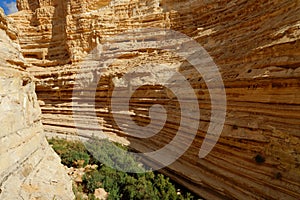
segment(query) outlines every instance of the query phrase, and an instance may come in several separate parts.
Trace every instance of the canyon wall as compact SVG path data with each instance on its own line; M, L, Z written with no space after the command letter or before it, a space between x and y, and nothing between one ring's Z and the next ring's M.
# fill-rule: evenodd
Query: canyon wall
M169 76L169 69L175 69L186 77L195 92L200 108L200 122L194 142L180 159L162 170L172 178L207 199L300 199L300 181L300 56L300 5L298 0L271 1L267 0L218 1L156 0L141 1L133 0L96 1L72 0L64 1L18 0L19 12L11 16L19 29L20 44L25 60L32 65L26 69L36 78L37 84L36 90L42 110L42 120L47 134L52 135L89 137L101 130L113 140L122 141L129 144L138 151L145 152L156 150L164 146L172 140L181 125L178 99L164 87L154 84L147 84L135 91L130 101L130 112L120 105L118 116L113 112L110 100L115 89L119 94L131 93L134 86ZM157 43L155 49L151 43L159 41L166 35L154 28L177 31L185 34L203 46L219 68L225 86L227 102L227 113L224 128L218 142L209 155L202 159L198 157L199 149L207 133L211 118L212 105L209 90L202 76L186 60L172 52L172 45L186 46L186 42L167 37L167 42ZM129 116L140 126L149 125L149 106L161 103L167 111L167 122L156 136L145 139L130 136L128 132L117 124L116 120L121 121ZM73 88L80 83L91 93L96 88L95 96L88 94L75 100ZM124 31L151 28L130 36ZM133 71L137 72L129 82L123 75ZM89 82L97 76L102 76L96 86ZM93 50L101 55L101 59L88 55ZM162 119L158 116L150 121L158 124ZM187 136L191 133L188 126L182 129ZM183 100L183 104L189 104L189 98ZM189 119L193 124L198 117ZM179 147L186 145L184 139ZM175 76L174 81L179 84Z
M21 53L17 38L17 31L10 20L4 15L3 10L0 10L0 108L1 113L0 120L0 125L1 129L0 134L1 145L0 152L0 199L6 200L15 199L46 199L50 200L57 199L62 199L69 200L74 198L71 181L64 168L60 163L60 159L48 144L44 135L41 119L41 112L35 91L35 84L32 77L25 70L27 66Z

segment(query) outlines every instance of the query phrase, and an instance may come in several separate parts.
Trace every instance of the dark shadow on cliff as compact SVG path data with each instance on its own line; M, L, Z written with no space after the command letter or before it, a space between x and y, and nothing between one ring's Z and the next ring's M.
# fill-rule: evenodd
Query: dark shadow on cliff
M69 1L54 0L53 5L55 9L54 12L52 22L52 36L48 49L48 54L46 55L46 59L51 61L55 61L56 60L61 64L66 64L70 62L70 57L69 53L67 49L67 42L66 44L67 38L66 30L67 22L66 18L67 16L67 6L69 2Z

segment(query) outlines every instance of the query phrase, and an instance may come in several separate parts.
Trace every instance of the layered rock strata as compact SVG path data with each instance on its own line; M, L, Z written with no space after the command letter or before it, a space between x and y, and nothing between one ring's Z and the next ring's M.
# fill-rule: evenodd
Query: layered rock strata
M300 98L299 94L300 78L300 6L298 0L270 1L200 1L172 0L124 1L48 1L19 0L17 5L21 11L12 16L20 31L20 43L24 57L33 66L27 69L34 75L38 82L36 90L41 104L43 121L47 133L57 135L78 135L78 127L80 136L88 137L102 129L111 139L119 140L117 136L126 137L132 147L145 153L165 146L175 135L180 125L180 113L178 101L166 88L153 84L147 84L135 92L130 101L130 113L121 107L118 115L112 112L111 101L112 91L116 90L121 94L129 93L135 85L162 77L168 77L168 69L175 69L185 76L193 88L197 96L201 115L200 125L195 140L186 153L177 161L163 170L171 177L207 199L300 199L300 192L300 124ZM144 32L129 38L122 32L141 28L162 28L176 30L192 38L205 48L218 66L225 85L227 101L227 116L222 134L217 144L205 159L198 159L198 152L209 126L211 114L211 101L208 88L203 78L190 64L170 50L177 40L168 40L167 44L157 44L157 48L147 48L147 44L164 36L159 32ZM144 126L150 123L149 116L149 107L157 103L162 104L167 110L168 118L164 127L157 136L146 139L131 136L116 124L116 118L122 120L129 116L139 125ZM74 99L73 88L78 81L93 93L93 88L88 85L90 80L101 75L96 92L96 102L94 107L94 97L89 94L83 99ZM116 58L108 66L100 60L87 55L99 44L105 44L97 52L106 52L103 58ZM122 75L133 70L138 72L130 83ZM158 117L151 120L158 124L162 120ZM187 126L183 130L188 135L190 130ZM183 103L188 104L190 99L185 99ZM182 141L178 148L187 144ZM79 62L85 58L87 62ZM84 70L80 77L76 76Z
M3 14L3 10L0 10L0 108L1 113L0 120L0 139L1 143L0 152L0 199L6 200L17 199L46 199L50 200L55 199L62 199L69 200L74 198L71 181L64 168L60 163L60 159L47 143L41 121L41 112L35 91L35 85L32 77L24 69L27 67L17 42L17 31L10 20Z

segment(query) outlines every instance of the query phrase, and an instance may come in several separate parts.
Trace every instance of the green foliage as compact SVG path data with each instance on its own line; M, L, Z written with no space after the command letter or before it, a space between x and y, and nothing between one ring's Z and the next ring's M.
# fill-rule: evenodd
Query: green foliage
M85 143L86 146L89 151L98 162L96 160L96 164L104 164L107 166L112 166L116 169L120 171L134 172L138 172L140 173L145 172L145 169L142 167L140 162L133 156L129 153L127 148L124 146L114 143L111 142L107 140L100 140L94 139L90 141Z
M67 141L59 139L55 139L53 138L48 141L49 143L59 156L60 156L62 164L63 164L69 167L76 166L76 163L81 160L84 160L83 166L85 166L89 163L90 157L85 147L81 142L77 141Z
M84 175L82 184L73 189L76 196L76 200L82 199L82 192L88 193L88 199L91 200L95 199L93 194L96 188L103 188L109 193L108 200L169 200L169 199L176 200L191 200L195 198L190 193L186 192L182 192L182 194L177 194L177 190L174 184L169 179L169 178L159 173L149 172L136 174L126 173L109 167L98 161L99 160L111 164L114 162L114 166L129 170L127 171L134 170L146 171L134 157L127 154L126 152L127 148L120 145L112 145L106 140L95 143L89 143L85 144L91 152L94 157L89 154L82 143L55 139L51 139L49 142L53 147L56 152L62 157L62 163L72 167L77 160L85 160L85 164L96 164L100 167L96 170L88 172Z
M163 199L167 200L172 199L193 199L191 195L188 194L189 198L185 198L181 195L177 195L175 186L169 181L169 178L165 178L162 174L157 174L150 172L140 175L137 177L131 176L126 173L117 171L117 170L104 166L99 170L88 173L84 176L83 181L86 187L87 192L93 193L96 188L102 187L110 193L109 199L113 200L118 199L124 200L131 199L141 199L158 200Z
M94 193L95 189L100 188L102 185L103 176L97 171L91 171L93 172L84 175L83 178L83 183L85 186L86 192L89 193Z

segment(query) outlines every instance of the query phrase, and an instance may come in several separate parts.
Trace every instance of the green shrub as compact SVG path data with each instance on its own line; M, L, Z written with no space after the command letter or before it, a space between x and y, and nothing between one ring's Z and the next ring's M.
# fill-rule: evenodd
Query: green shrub
M85 186L87 194L88 193L94 193L95 189L102 187L102 182L103 178L101 174L100 175L99 171L94 171L90 173L86 173L83 177L83 183Z
M77 141L68 141L60 139L54 139L54 138L49 140L49 143L59 156L60 156L62 164L63 164L69 167L76 166L76 163L80 160L84 160L83 166L85 166L89 163L90 157L85 147L81 142Z
M136 158L126 153L126 147L119 145L113 145L107 140L92 142L84 145L80 142L69 141L57 139L51 139L49 142L53 148L61 157L62 163L70 167L79 160L85 160L84 165L91 164L96 164L100 167L96 170L88 172L84 175L82 184L73 189L76 196L76 200L82 199L81 194L82 191L88 194L88 200L94 200L95 198L93 194L96 188L103 188L109 193L108 200L170 200L189 200L195 198L188 192L183 192L178 196L176 187L169 179L169 178L159 173L150 172L137 174L131 173L126 173L109 167L105 165L101 161L120 168L120 169L133 170L146 171L141 165ZM91 153L89 153L85 147L86 145Z
M98 162L95 163L98 164L104 164L108 166L112 166L116 169L120 171L124 171L145 172L145 169L143 168L138 160L128 152L128 149L124 146L119 145L111 142L107 140L100 140L94 139L90 141L85 143L86 146L89 151Z

